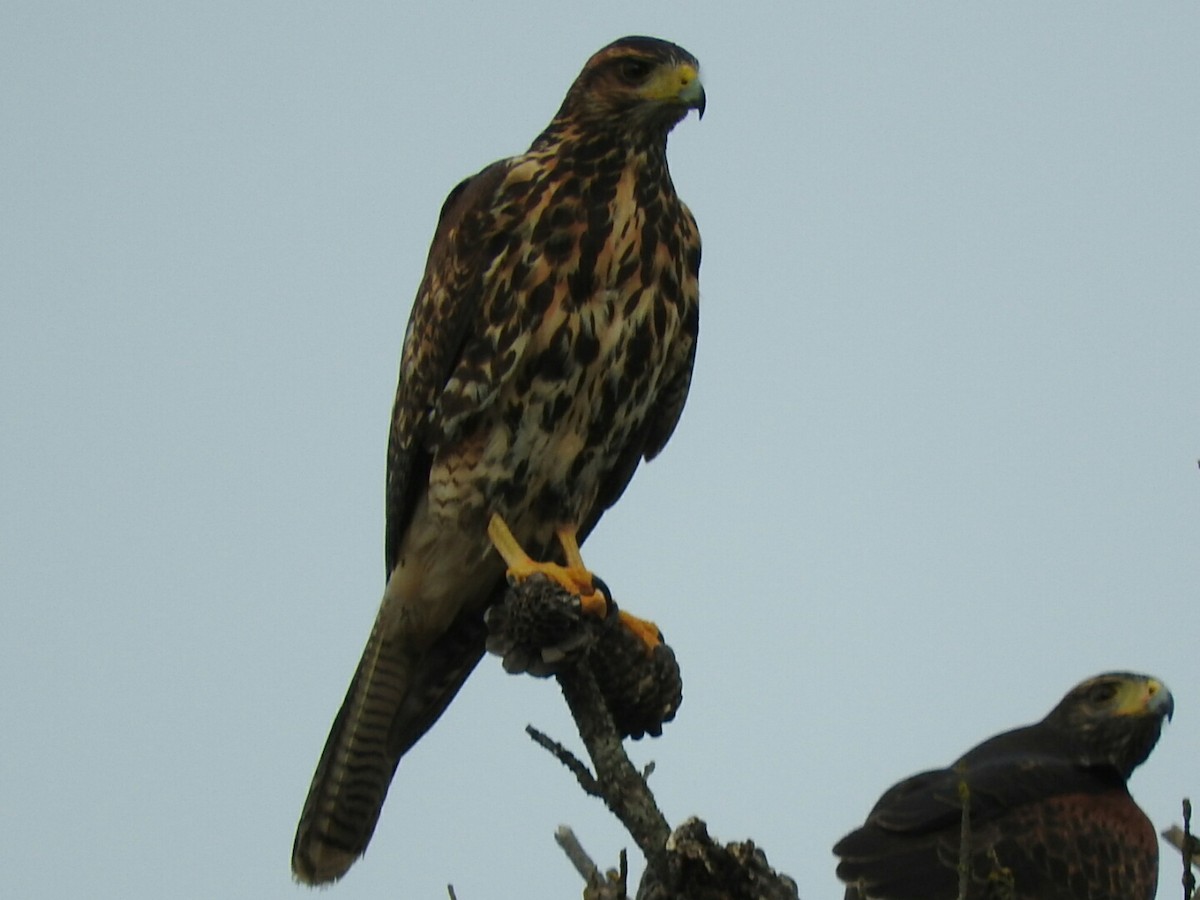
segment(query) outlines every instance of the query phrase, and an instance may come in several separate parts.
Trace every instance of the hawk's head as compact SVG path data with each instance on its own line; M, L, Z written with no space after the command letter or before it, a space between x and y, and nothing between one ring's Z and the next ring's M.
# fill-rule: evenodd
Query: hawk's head
M1084 764L1110 764L1127 777L1146 759L1158 740L1164 719L1169 719L1173 713L1173 698L1162 682L1149 676L1115 671L1091 678L1074 687L1045 718L1044 723L1061 731L1070 741Z
M620 39L603 48L590 58L571 87L556 118L570 120L587 127L607 127L625 131L646 132L663 136L693 108L702 116L705 108L705 93L699 77L699 63L689 52L670 42L648 37L633 36Z

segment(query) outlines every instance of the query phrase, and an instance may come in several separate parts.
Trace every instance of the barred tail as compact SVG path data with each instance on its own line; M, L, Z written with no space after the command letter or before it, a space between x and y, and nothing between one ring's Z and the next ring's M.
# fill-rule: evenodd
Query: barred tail
M403 749L396 748L391 736L407 693L413 667L409 652L394 640L384 640L377 620L321 755L298 825L293 847L292 868L297 879L308 884L323 884L340 878L367 848Z
M377 619L345 698L330 731L304 805L293 846L292 868L297 880L316 886L339 879L366 849L375 828L392 778L401 759L440 716L484 654L486 627L478 611L466 611L423 653L398 637L383 635L383 628Z

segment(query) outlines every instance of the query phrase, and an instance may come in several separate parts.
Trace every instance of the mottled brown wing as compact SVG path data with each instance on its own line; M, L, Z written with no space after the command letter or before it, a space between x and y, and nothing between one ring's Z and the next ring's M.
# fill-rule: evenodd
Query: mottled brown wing
M415 500L428 484L429 469L436 438L431 421L440 397L458 364L472 328L478 322L485 275L496 245L487 239L496 222L491 203L508 167L506 160L493 164L455 187L444 202L427 260L424 276L417 292L403 346L399 378L389 434L386 485L385 576L393 569L401 540L410 520Z
M690 387L695 360L699 322L699 297L692 296L688 316L683 324L683 338L676 344L676 356L678 363L673 376L664 386L660 393L653 413L648 420L648 429L643 453L646 460L652 460L663 449L673 433L680 419ZM697 286L701 261L701 247L698 228L686 205L681 204L683 220L680 225L685 236L684 251L691 284Z

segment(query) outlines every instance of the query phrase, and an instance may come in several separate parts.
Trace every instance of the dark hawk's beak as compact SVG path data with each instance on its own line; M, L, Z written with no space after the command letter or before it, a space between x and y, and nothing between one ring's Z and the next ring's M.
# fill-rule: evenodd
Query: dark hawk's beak
M1168 689L1159 682L1152 683L1158 685L1159 690L1152 694L1148 702L1148 708L1152 711L1156 711L1169 721L1173 718L1174 706L1174 700L1172 695Z

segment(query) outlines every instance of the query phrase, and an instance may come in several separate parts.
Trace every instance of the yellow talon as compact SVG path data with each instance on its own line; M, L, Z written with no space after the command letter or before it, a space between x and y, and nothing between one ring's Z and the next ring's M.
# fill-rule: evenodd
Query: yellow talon
M560 526L555 532L561 546L566 565L536 561L529 556L500 516L493 513L488 526L488 535L493 545L508 566L507 577L512 582L523 581L536 574L542 574L579 598L583 612L602 618L608 614L608 600L603 591L595 587L593 575L584 565L573 526ZM663 641L661 632L654 623L620 610L619 621L644 644L648 655Z
M607 599L601 591L595 587L593 576L583 563L576 537L575 527L562 526L555 530L567 564L563 566L555 563L534 561L524 550L502 518L497 514L493 514L488 525L489 538L508 566L507 576L512 581L523 581L536 574L542 574L579 598L585 612L601 616L605 615L607 610Z
M656 647L663 643L662 633L654 622L633 615L622 610L619 614L620 623L645 644L647 655L651 655Z

